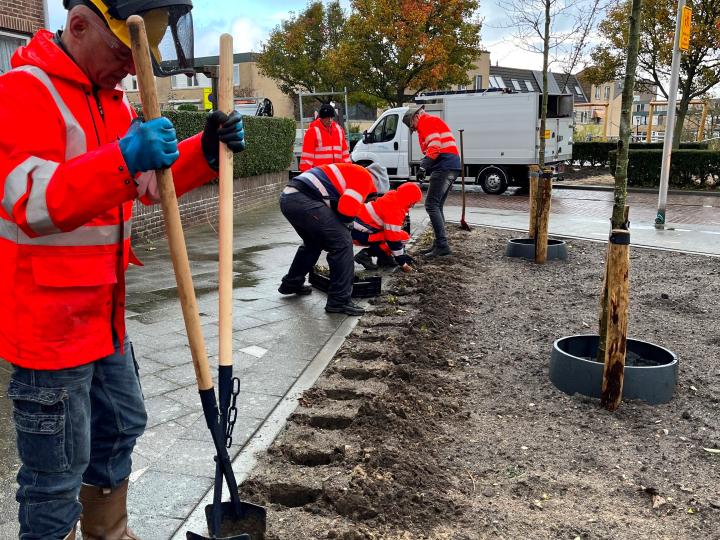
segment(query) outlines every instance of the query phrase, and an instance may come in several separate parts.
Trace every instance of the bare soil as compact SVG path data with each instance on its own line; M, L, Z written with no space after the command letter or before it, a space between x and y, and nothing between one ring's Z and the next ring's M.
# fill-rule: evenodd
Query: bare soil
M680 357L680 379L673 401L661 406L625 401L614 414L601 409L597 400L560 393L548 380L548 363L553 340L566 335L597 332L596 315L606 245L572 240L569 261L541 264L503 257L509 233L477 228L467 234L450 225L454 255L436 262L419 262L414 274L394 274L386 279L384 295L374 300L373 312L363 317L322 377L304 396L286 428L241 488L243 497L268 506L268 539L414 540L419 539L720 539L720 457L703 449L720 448L720 340L716 315L720 299L720 259L635 248L632 252L630 336L670 348Z

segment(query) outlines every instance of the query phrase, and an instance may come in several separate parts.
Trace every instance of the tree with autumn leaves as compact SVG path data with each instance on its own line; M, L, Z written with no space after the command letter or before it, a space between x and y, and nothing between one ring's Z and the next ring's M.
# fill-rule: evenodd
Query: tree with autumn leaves
M673 143L674 148L679 147L680 137L691 99L703 96L720 81L720 30L717 25L720 20L720 0L689 0L687 5L692 8L692 29L689 50L681 55L679 86L680 97ZM656 86L667 99L675 29L677 0L643 0L636 87ZM600 25L600 33L604 40L592 53L594 66L585 71L584 77L591 83L598 84L619 78L624 70L628 39L627 21L630 14L630 0L621 0L607 12L606 18Z
M312 2L303 13L284 22L271 33L258 62L264 74L278 81L284 93L292 94L295 90L315 88L319 91L344 87L365 94L366 100L394 106L404 103L422 91L445 89L452 85L468 83L468 72L480 54L480 22L476 17L478 2L474 0L353 0L349 16L344 19L339 3L334 0L325 7L322 2ZM308 28L313 20L323 25L322 29ZM324 41L315 36L327 36ZM331 29L327 23L336 25Z

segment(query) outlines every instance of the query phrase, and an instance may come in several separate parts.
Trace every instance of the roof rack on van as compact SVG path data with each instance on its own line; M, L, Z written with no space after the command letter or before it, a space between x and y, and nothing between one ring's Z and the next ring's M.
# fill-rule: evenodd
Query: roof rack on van
M476 94L481 94L498 92L503 93L518 93L511 88L489 88L487 89L466 90L448 91L441 91L425 92L420 94L415 97L415 100L432 99L442 96Z

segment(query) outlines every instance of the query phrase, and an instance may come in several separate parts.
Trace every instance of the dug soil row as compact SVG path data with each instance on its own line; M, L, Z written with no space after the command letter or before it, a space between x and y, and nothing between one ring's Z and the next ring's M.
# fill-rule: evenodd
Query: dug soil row
M632 252L630 337L651 341L674 350L680 356L680 382L673 401L661 407L626 401L614 415L599 408L597 401L560 393L548 382L547 365L553 340L565 335L596 332L596 315L605 244L572 241L569 261L539 265L502 256L508 233L476 228L470 233L452 232L451 241L456 255L435 263L419 263L418 273L390 277L371 314L364 316L323 376L305 395L287 427L241 489L243 497L269 506L269 539L528 539L720 538L720 457L703 449L720 447L720 360L716 308L720 303L720 266L717 259L637 249Z

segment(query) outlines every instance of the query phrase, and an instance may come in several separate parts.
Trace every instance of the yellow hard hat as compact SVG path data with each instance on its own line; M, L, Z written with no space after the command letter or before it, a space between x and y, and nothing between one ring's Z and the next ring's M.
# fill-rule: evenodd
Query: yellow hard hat
M69 8L74 4L81 3L92 6L104 19L111 32L130 49L131 45L126 19L132 15L140 15L144 20L146 32L153 61L154 72L158 76L166 76L179 73L193 73L194 56L193 51L193 30L191 13L192 5L191 0L64 0L65 7Z

